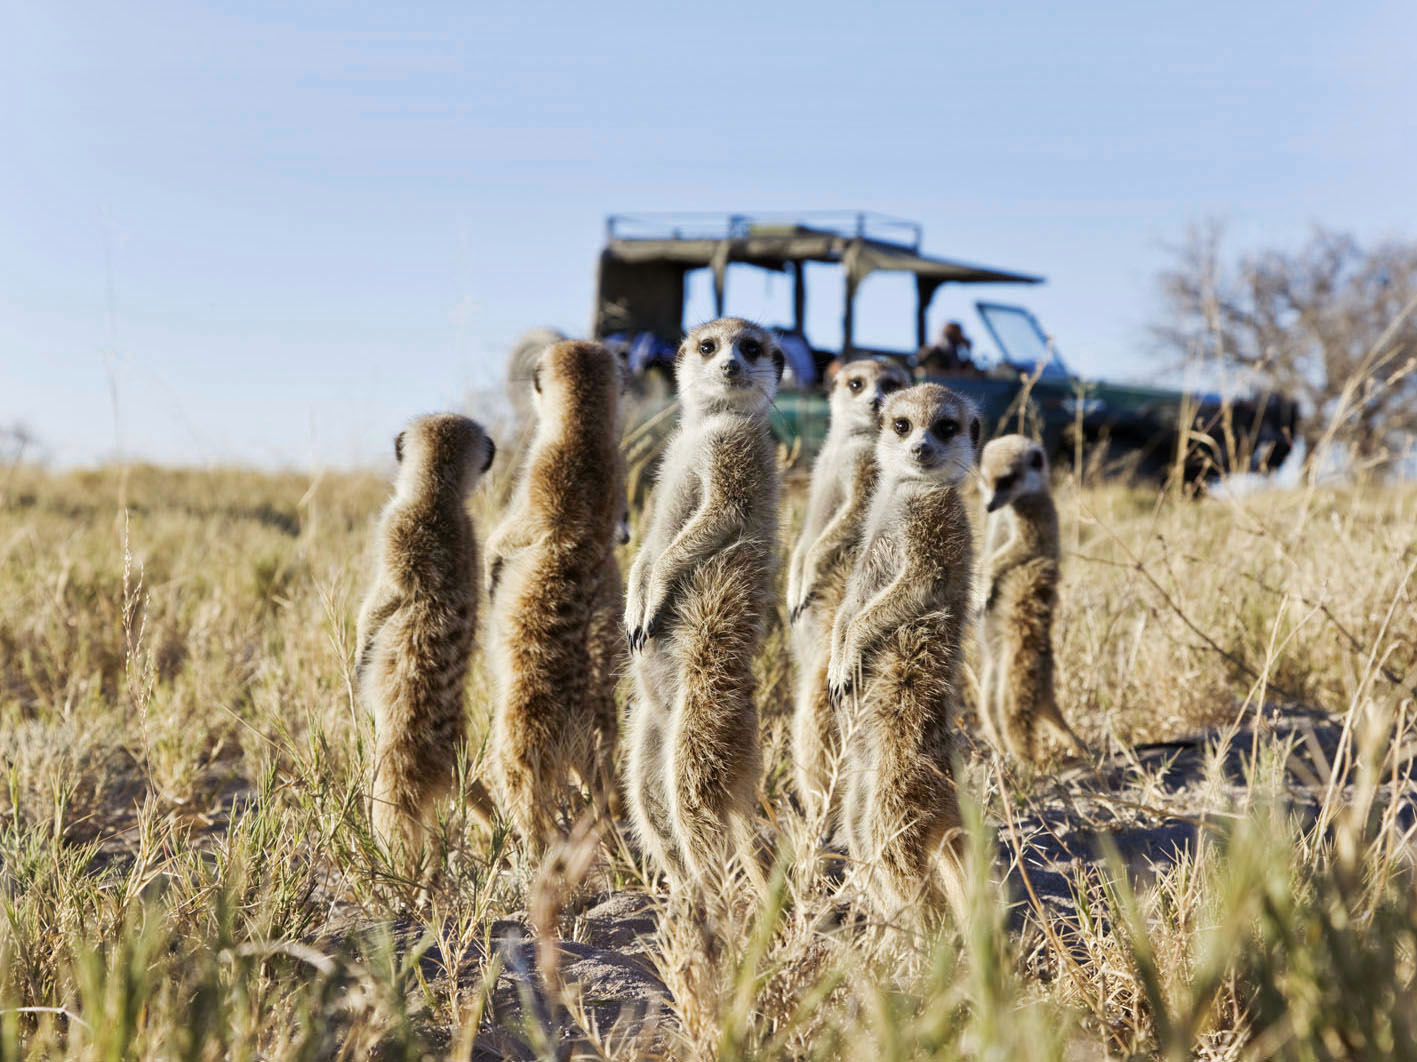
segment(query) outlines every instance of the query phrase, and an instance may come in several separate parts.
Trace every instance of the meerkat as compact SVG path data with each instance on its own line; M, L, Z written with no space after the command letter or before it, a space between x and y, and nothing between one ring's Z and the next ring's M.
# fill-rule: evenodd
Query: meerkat
M381 515L376 575L358 616L356 679L361 698L374 717L375 731L371 819L375 833L392 856L417 859L432 821L432 805L453 783L456 758L465 738L464 685L478 621L478 546L465 499L494 461L495 443L476 422L454 413L417 418L394 442L398 467L395 494Z
M1047 459L1041 447L1027 437L1015 434L995 439L984 447L980 468L987 514L982 605L979 639L982 661L980 719L992 738L1016 759L1037 763L1044 751L1038 742L1040 726L1049 726L1077 752L1085 747L1060 714L1055 697L1051 630L1059 577L1059 537L1057 513L1050 492Z
M676 372L682 420L667 445L648 532L629 573L625 620L637 692L627 722L625 795L641 848L676 886L703 882L738 854L751 874L755 868L746 851L761 758L752 661L763 637L763 618L771 605L780 483L769 411L784 368L784 356L770 332L735 317L710 322L691 331L677 352Z
M623 507L624 466L619 447L620 370L612 354L599 343L562 341L547 348L530 374L536 425L514 499L486 546L490 662L499 696L492 727L491 764L495 789L528 849L538 854L555 835L560 814L574 809L573 776L597 804L609 808L614 784L613 757L618 726L615 690L626 644L618 623L623 609L622 587L614 546Z
M827 795L832 786L831 772L839 754L837 721L826 691L832 626L845 589L875 485L877 421L884 399L911 384L906 369L887 359L862 359L849 362L837 373L830 393L830 419L827 437L815 463L803 528L788 565L787 590L792 650L798 670L792 733L793 757L799 800L810 821L830 823Z
M973 556L971 523L958 488L973 467L980 438L981 420L972 405L941 385L926 383L892 394L882 407L875 451L878 477L859 552L833 627L829 683L832 699L844 711L842 827L851 859L874 874L870 893L901 910L922 899L931 911L942 898L958 909L962 897L960 816L954 787L950 725L957 706L963 641L970 616Z

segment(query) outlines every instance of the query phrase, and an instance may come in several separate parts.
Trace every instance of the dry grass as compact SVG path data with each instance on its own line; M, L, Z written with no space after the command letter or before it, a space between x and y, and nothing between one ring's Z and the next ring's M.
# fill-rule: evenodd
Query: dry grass
M1417 891L1413 891L1409 765L1417 672L1417 488L1317 488L1197 501L1110 486L1060 488L1067 554L1057 649L1063 709L1107 761L1050 775L1018 775L973 745L963 773L981 819L971 919L928 940L850 910L852 879L836 895L810 825L788 797L789 671L780 630L771 636L759 665L766 731L764 794L782 854L769 903L731 896L711 957L694 919L667 916L650 957L676 999L668 1012L604 1026L545 938L590 941L584 897L644 888L640 874L616 838L583 838L540 876L499 833L489 837L450 804L429 903L389 869L371 844L362 800L371 727L351 694L352 627L373 519L388 487L373 476L276 477L244 471L103 470L56 475L21 467L6 478L0 517L0 708L6 735L0 820L0 1058L421 1058L505 1052L537 1055L928 1058L1397 1056L1417 1051ZM1126 856L1080 860L1058 871L1076 894L1069 904L1047 898L1041 870L1003 890L991 884L1055 806L1096 823L1204 822L1188 851L1148 874ZM1236 726L1245 780L1226 782L1218 751L1192 791L1168 786L1164 768L1124 750L1214 726ZM1278 738L1248 723L1287 704L1330 713L1344 728L1299 799ZM487 681L477 666L468 683L474 735L487 730ZM530 949L498 945L513 920L539 929L541 972Z

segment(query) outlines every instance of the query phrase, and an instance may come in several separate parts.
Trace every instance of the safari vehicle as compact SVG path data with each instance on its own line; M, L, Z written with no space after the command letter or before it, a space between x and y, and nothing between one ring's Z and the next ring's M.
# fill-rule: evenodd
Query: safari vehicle
M828 410L823 382L834 362L881 354L914 365L915 353L864 347L854 339L857 292L865 278L880 272L909 273L915 286L914 338L917 352L927 346L927 313L937 292L946 285L1038 285L1042 277L922 255L922 226L875 213L830 213L792 215L650 214L610 216L599 264L592 334L620 350L635 375L672 380L673 353L684 331L687 279L693 271L709 271L716 315L724 315L729 265L739 263L792 276L792 321L769 322L780 334L789 365L776 405L776 430L806 454L814 453L825 436ZM1174 467L1180 438L1186 436L1185 469L1188 478L1207 477L1224 469L1273 471L1283 463L1291 447L1298 414L1294 402L1273 394L1223 402L1218 395L1084 380L1071 372L1034 316L1022 306L979 300L973 306L984 331L998 347L997 358L981 358L972 347L970 362L950 371L916 375L939 380L975 401L987 420L986 434L1020 429L1039 435L1056 462L1083 457L1158 478ZM837 264L844 284L841 349L813 347L806 334L807 264Z

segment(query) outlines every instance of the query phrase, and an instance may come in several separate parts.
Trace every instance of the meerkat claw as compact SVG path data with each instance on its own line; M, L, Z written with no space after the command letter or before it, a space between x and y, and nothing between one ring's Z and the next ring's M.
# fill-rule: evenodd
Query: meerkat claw
M795 623L802 617L806 609L813 601L817 595L815 589L808 591L792 609L790 615L790 622Z

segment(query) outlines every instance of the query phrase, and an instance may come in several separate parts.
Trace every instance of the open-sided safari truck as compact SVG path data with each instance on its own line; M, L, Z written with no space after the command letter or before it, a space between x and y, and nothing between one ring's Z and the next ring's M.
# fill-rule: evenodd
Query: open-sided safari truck
M607 240L599 261L593 335L619 349L636 375L672 379L673 354L684 332L687 278L696 270L709 271L717 316L726 310L729 265L742 264L792 277L792 321L767 321L781 336L789 365L776 406L778 432L810 455L825 436L828 410L823 383L835 361L884 354L914 366L917 354L927 348L927 311L940 288L954 284L1038 284L1041 277L922 255L920 224L869 213L831 213L788 216L697 214L614 215L607 219ZM1175 465L1180 438L1185 434L1187 477L1204 477L1226 468L1274 470L1288 457L1296 421L1295 403L1273 394L1224 402L1216 395L1085 380L1071 373L1032 314L1021 306L976 300L973 310L999 351L991 359L970 348L969 357L947 368L917 369L917 376L939 380L976 401L994 433L1020 429L1039 435L1056 460L1072 460L1079 452L1146 475L1160 476ZM855 339L856 298L863 280L877 272L909 273L915 286L914 352L861 346ZM813 347L806 333L807 263L838 264L843 283L841 350Z

